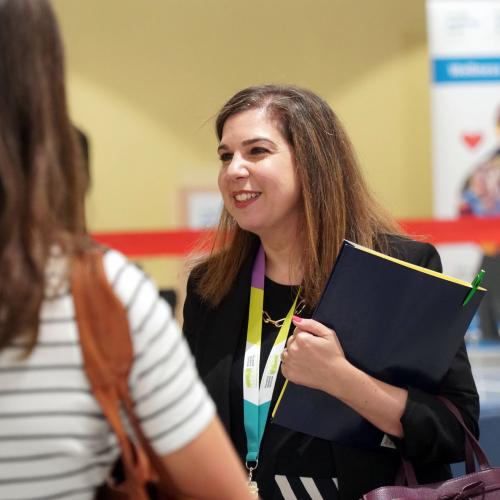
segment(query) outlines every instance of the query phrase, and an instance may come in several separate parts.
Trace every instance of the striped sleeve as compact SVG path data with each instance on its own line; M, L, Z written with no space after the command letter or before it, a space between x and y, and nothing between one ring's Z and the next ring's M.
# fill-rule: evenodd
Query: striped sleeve
M168 304L159 295L156 287L147 275L118 252L111 250L106 253L104 260L106 273L116 293L127 309L134 349L134 361L129 383L137 414L145 433L150 439L158 454L165 455L182 447L191 441L203 431L214 416L214 406L198 376L191 353Z

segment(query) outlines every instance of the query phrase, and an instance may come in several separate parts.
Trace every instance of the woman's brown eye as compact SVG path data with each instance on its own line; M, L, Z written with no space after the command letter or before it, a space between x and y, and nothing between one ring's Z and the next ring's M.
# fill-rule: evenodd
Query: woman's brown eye
M219 157L222 162L226 162L231 160L232 156L233 155L229 153L225 153L220 155L219 156Z
M261 147L256 147L251 149L251 154L263 154L268 152L269 151L265 148Z

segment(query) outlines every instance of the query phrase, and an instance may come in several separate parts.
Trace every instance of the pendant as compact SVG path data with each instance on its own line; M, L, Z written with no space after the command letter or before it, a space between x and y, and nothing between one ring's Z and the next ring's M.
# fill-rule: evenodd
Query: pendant
M259 493L259 489L257 483L257 482L252 479L254 470L257 468L258 464L258 460L256 460L255 463L255 467L250 467L246 461L245 465L248 471L248 484L247 482L248 488L250 493L253 498L257 499L259 498L258 491Z
M248 488L250 493L256 498L258 498L258 493L259 489L256 481L254 481L250 480L248 483Z

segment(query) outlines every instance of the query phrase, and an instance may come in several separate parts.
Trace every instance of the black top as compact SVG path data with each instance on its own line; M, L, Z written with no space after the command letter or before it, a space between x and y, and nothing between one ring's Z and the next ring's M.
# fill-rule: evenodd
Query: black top
M335 476L333 455L330 442L288 430L283 427L270 423L271 414L284 383L284 378L280 370L277 377L263 439L267 442L259 457L259 464L253 476L258 483L260 496L265 499L276 496L269 489L274 489L273 475L301 477L321 477L329 480L330 489L335 484L332 480ZM238 346L235 353L231 370L230 391L230 436L243 463L245 462L247 447L243 415L243 387L242 383L248 316L248 312L240 332ZM279 284L266 277L264 288L264 309L274 321L287 315L298 288ZM263 322L260 365L260 377L261 379L266 362L279 331L274 325ZM276 453L288 449L292 452L288 454L288 460L280 464L274 464ZM301 316L310 318L310 311L303 310ZM273 450L273 456L269 456L269 450ZM289 334L294 330L292 325Z

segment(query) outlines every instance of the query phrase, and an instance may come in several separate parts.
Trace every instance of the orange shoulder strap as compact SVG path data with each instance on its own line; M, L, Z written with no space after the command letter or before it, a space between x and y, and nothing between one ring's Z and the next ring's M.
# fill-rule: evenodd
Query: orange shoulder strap
M133 360L133 350L128 321L126 311L122 303L115 294L106 276L103 263L103 251L99 249L92 249L74 259L72 274L72 287L75 305L77 322L80 329L80 339L84 352L85 362L90 369L87 373L92 380L93 386L99 386L108 381L102 377L104 370L111 369L114 376L121 380L128 380Z
M130 396L128 382L133 360L133 347L127 313L122 303L115 293L105 273L102 248L94 248L74 258L72 268L71 283L85 371L91 384L93 393L99 403L108 422L117 436L120 445L126 476L124 487L132 499L137 500L146 499L144 485L153 480L157 483L157 499L185 498L175 493L175 488L162 460L155 452L144 433L134 410L134 405ZM120 417L120 409L123 409L134 432L135 439L129 438Z
M93 249L74 258L72 265L71 284L85 371L95 396L109 424L118 438L125 471L125 481L122 486L124 492L134 499L140 500L147 499L144 486L152 477L151 469L145 454L153 451L149 445L147 450L129 438L120 416L120 408L124 407L127 414L133 412L129 417L134 428L138 425L128 393L128 380L133 358L133 349L127 315L124 306L115 294L105 274L103 263L103 250ZM160 460L156 456L153 461L161 466Z

